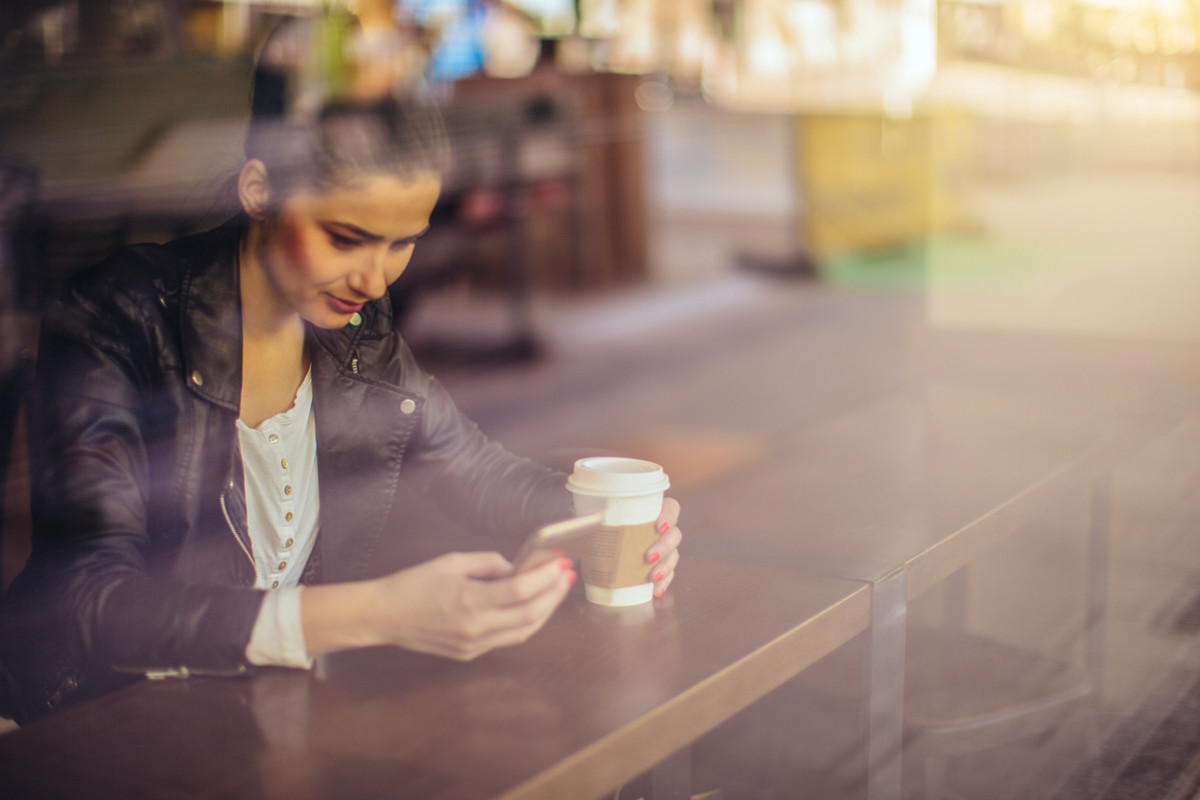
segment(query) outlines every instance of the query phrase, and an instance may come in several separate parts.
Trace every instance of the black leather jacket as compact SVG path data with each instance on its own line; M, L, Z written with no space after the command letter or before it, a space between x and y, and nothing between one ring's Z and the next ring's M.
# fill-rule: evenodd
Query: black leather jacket
M249 671L244 652L264 594L254 584L235 424L240 399L241 345L237 252L245 224L239 221L161 246L133 246L80 275L44 319L39 346L37 379L30 411L34 544L32 558L4 597L0 619L0 696L19 721L113 686L120 678L160 669L185 674L235 674ZM486 437L459 412L440 385L419 368L393 327L387 298L364 307L359 325L333 331L309 329L320 498L320 534L305 580L340 581L366 577L381 537L404 536L391 512L401 486L435 498L468 526L502 540L570 510L564 476L509 453Z

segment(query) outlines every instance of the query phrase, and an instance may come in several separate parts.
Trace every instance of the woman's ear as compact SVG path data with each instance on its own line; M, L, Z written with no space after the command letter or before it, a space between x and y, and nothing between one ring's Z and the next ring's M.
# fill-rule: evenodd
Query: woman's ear
M265 219L269 208L270 196L270 186L265 165L260 159L250 159L243 165L238 178L238 198L243 209L251 219L258 221Z

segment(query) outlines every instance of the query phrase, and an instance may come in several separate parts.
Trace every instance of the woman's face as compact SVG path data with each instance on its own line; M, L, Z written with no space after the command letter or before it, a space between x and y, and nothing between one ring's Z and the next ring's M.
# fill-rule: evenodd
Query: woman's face
M284 303L312 325L329 329L344 327L366 302L381 297L408 265L416 240L428 229L430 216L440 192L440 180L430 174L407 179L388 176L371 177L346 187L324 192L301 191L288 198L261 237L258 257L267 277Z

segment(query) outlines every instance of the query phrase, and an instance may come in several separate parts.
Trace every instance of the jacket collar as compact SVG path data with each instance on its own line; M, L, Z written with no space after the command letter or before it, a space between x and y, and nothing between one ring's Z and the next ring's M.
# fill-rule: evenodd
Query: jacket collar
M180 305L184 380L192 391L204 398L236 413L240 406L242 337L239 280L239 247L249 225L245 215L238 215L226 223L208 232L181 241L190 265L182 289ZM367 304L359 314L360 323L335 330L309 328L313 340L327 351L344 370L353 373L352 359L369 356L391 334L392 320L390 303L386 294L380 300Z
M238 249L247 226L245 215L239 215L216 229L184 240L181 244L190 263L182 289L180 304L184 380L192 391L210 401L235 412L239 411L241 382L241 315L238 279Z
M330 330L308 326L310 338L330 353L344 371L349 369L353 375L358 370L350 365L355 358L372 363L377 349L392 334L392 317L390 300L386 292L383 297L364 306L359 313L359 325L349 324L340 329Z

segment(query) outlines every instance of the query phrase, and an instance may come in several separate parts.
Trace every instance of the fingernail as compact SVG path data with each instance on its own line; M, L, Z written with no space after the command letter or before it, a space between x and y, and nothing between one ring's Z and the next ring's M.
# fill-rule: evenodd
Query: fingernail
M656 583L662 580L664 576L663 572L659 571L652 576L652 581Z
M656 563L660 558L660 554L655 552L648 555L646 560L650 563Z
M665 585L660 587L656 588L654 592L655 596L660 598L664 596L666 589Z
M571 569L573 565L571 560L568 558L562 558L559 563L561 571L566 571Z
M566 576L569 586L573 586L576 582L577 578L577 574L573 571L569 571Z
M670 529L670 524L667 522L663 522L658 528L659 535L665 535Z

